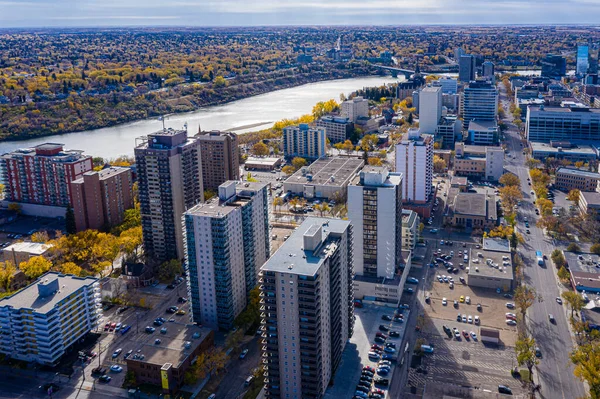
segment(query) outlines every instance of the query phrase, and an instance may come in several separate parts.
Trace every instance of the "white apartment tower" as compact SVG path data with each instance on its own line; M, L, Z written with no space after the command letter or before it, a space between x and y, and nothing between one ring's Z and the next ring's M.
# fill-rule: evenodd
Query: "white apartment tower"
M341 107L341 116L348 118L351 122L355 123L359 117L369 117L369 109L368 100L361 97L355 97L355 98L342 102Z
M400 143L396 145L396 172L401 173L403 177L402 186L402 195L404 201L418 204L428 202L432 194L433 160L434 138L430 135L421 135L419 128L411 128Z
M228 330L233 327L234 318L246 308L249 291L257 285L259 267L270 257L267 184L259 183L228 181L219 186L218 198L208 202L197 205L185 213L186 269L189 275L188 286L194 322L216 329Z
M97 279L90 277L84 278L60 274L56 272L49 272L38 278L35 282L11 295L0 300L0 353L14 359L51 366L56 365L61 357L74 344L96 327L102 315L100 287Z
M442 86L428 85L419 92L419 127L422 133L434 134L442 115Z
M261 296L262 361L264 370L266 398L304 399L321 399L339 364L346 343L353 333L354 318L352 280L353 270L352 234L353 228L349 221L308 217L262 267L260 272Z
M353 226L353 242L355 271L357 275L371 277L394 278L397 266L401 263L402 235L402 173L391 173L384 167L366 166L348 187L348 218Z

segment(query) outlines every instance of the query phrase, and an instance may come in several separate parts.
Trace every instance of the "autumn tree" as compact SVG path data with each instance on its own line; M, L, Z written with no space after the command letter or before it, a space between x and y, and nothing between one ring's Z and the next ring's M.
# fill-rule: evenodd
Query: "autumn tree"
M563 266L561 267L560 267L557 273L557 275L562 283L568 283L570 280L570 274L568 270Z
M505 186L513 186L520 187L520 180L515 174L511 173L505 173L500 177L499 182L500 183Z
M354 146L352 142L349 140L347 140L343 143L342 148L343 150L347 152L348 156L354 149Z
M551 258L557 269L563 268L566 264L566 260L561 250L557 249L556 249L551 253Z
M375 166L382 166L383 164L382 160L380 158L370 157L368 159L368 165Z
M59 266L59 268L61 273L66 274L74 275L77 276L81 276L82 272L83 269L79 266L72 262L67 262Z
M183 270L182 265L180 261L175 259L171 259L173 260L166 261L161 264L158 269L158 273L160 281L167 282L173 280L177 275L181 274Z
M566 291L561 294L562 297L571 309L571 316L572 318L575 312L579 312L583 308L584 304L583 298L578 292L572 291Z
M320 217L323 217L323 214L326 212L330 212L331 210L330 206L325 202L322 202L322 203L314 205L314 210L318 211L320 215Z
M269 155L269 149L266 144L265 144L261 141L256 143L255 143L252 148L252 154L258 157L263 157Z
M594 243L590 248L590 252L596 254L596 255L600 255L600 243Z
M41 243L45 243L49 241L49 236L47 231L40 231L33 233L31 236L31 242Z
M567 246L567 251L572 252L581 252L581 249L579 245L573 242Z
M581 345L574 350L570 356L571 361L575 365L574 374L579 379L588 383L590 395L591 399L600 399L600 373L597 371L600 370L600 346L596 343L589 343L587 344Z
M570 190L566 198L567 198L567 200L575 202L579 202L580 194L581 193L579 189L574 189Z
M296 170L292 165L287 165L282 168L282 172L288 176L293 174Z
M515 350L517 361L517 363L521 366L525 365L529 372L529 376L530 380L527 382L529 383L533 381L533 367L539 363L539 361L536 355L536 343L534 337L529 337L525 335L521 335L515 343Z
M434 155L433 161L434 171L437 173L441 173L445 171L446 171L447 167L446 161L442 158L436 155Z
M18 214L20 214L22 210L21 205L17 203L9 203L7 209L10 211L12 211Z
M218 194L213 190L209 189L205 189L207 190L204 190L204 200L207 201L208 201L215 197Z
M31 279L35 279L45 273L49 271L52 266L52 262L42 256L36 256L30 258L26 261L20 263L19 268L27 277Z
M361 150L367 153L374 150L376 147L379 139L377 134L369 134L371 135L366 135L362 138L361 145Z
M516 307L518 308L522 316L522 319L525 320L525 316L528 309L532 306L535 301L541 302L543 297L538 296L537 292L534 287L532 287L525 285L521 285L516 288L514 295L514 299Z
M0 262L0 287L6 292L10 291L11 284L15 274L17 270L13 262L11 261Z
M292 164L296 170L297 170L307 165L308 165L308 161L304 158L300 157L294 157L292 160Z
M277 212L279 207L283 205L283 201L281 197L274 197L272 203L273 207L274 207L276 212Z

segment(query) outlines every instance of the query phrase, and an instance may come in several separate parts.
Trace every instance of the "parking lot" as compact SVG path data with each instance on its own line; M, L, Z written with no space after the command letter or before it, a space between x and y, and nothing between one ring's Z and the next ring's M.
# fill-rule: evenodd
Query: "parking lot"
M354 326L354 333L343 353L341 363L336 372L334 380L334 385L327 390L325 399L352 398L360 379L362 368L367 365L377 370L378 362L370 359L368 354L375 341L376 334L380 332L388 336L384 343L377 344L383 346L388 343L392 343L397 347L392 355L395 359L391 361L390 371L384 375L375 374L373 378L382 377L391 381L399 351L404 349L399 347L405 333L405 323L381 320L384 315L393 316L395 308L386 307L365 303L363 308L355 308L356 319ZM380 331L379 325L383 325L398 333L399 337L391 337L387 331ZM374 388L381 389L385 392L385 397L389 397L386 386L378 385ZM404 309L403 318L408 321L410 311Z

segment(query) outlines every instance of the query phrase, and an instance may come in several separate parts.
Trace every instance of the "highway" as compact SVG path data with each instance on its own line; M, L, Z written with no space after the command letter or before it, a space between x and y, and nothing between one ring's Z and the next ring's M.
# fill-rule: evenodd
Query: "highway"
M541 387L539 397L551 399L567 399L583 397L587 394L582 383L573 376L573 366L570 362L569 356L574 347L568 325L568 321L565 308L555 301L560 294L555 268L549 259L552 251L556 248L551 239L544 234L543 230L536 226L537 218L533 202L535 196L530 194L531 188L528 184L528 169L526 165L526 157L522 153L521 140L516 127L512 122L512 115L507 111L505 122L508 126L506 133L506 143L510 156L506 156L505 169L517 175L521 181L524 200L519 208L517 222L517 230L522 233L526 241L524 245L519 245L517 252L524 258L524 283L535 288L544 301L534 303L527 313L526 322L528 330L535 339L542 352L540 363L533 372ZM504 85L500 84L500 99L505 110L510 109ZM535 251L541 251L548 257L545 266L537 266ZM525 233L524 216L530 220L530 234ZM549 322L549 313L555 317L556 325Z

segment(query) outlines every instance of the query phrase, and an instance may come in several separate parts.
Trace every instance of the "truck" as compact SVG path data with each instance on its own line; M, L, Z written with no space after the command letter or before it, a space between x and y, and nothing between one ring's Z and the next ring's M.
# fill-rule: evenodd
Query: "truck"
M536 256L538 265L542 266L544 265L544 261L542 252L540 251L536 251Z

